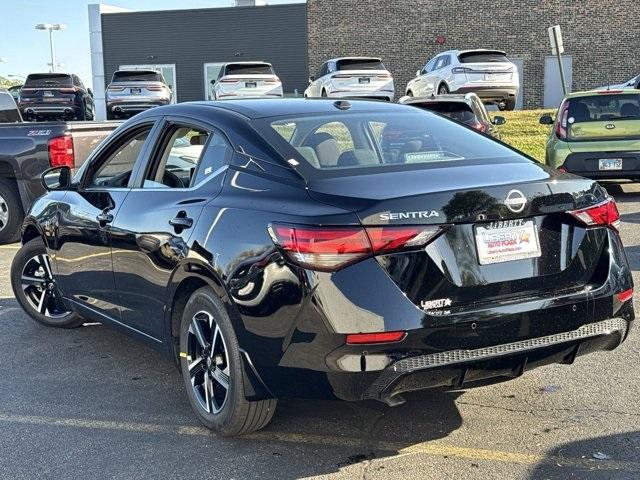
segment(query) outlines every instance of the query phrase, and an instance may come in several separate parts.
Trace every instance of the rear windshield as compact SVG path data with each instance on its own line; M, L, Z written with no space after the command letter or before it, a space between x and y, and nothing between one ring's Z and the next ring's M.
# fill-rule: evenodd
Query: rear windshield
M421 108L425 110L434 111L460 122L471 122L476 120L476 116L470 106L463 102L424 102L426 103L409 104L412 106Z
M393 166L395 170L445 162L490 163L500 158L518 157L513 151L504 146L447 119L408 106L405 112L386 112L352 113L344 112L328 115L313 115L265 120L266 126L278 133L274 137L287 142L293 149L288 154L303 160L318 171L339 173L349 170L363 168L380 169ZM279 145L274 145L282 151Z
M21 121L20 115L15 102L12 96L7 92L0 91L0 123L13 123Z
M383 64L380 60L374 59L344 59L342 60L338 60L336 63L337 70L387 70Z
M274 75L274 71L271 65L260 63L254 64L231 64L226 66L225 73L227 75Z
M591 122L622 119L640 119L640 94L599 94L592 96L575 98L569 100L569 107L567 120L569 124L587 122Z
M165 82L161 74L157 72L145 71L118 71L113 74L112 82Z
M468 53L463 53L458 56L460 63L484 63L488 62L492 63L509 62L509 60L505 54L501 52L466 52Z
M72 79L70 75L64 74L47 73L45 74L29 74L25 82L24 87L33 87L56 86L69 86L73 85Z

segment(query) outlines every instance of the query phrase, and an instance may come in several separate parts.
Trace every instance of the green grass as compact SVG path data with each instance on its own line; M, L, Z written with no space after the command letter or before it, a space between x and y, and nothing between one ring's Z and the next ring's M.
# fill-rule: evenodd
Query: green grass
M494 115L501 115L506 118L507 123L499 128L501 136L501 140L531 156L541 163L545 163L545 145L552 127L539 124L539 119L542 114L547 113L555 113L551 110L520 110L522 111L500 112L491 113Z

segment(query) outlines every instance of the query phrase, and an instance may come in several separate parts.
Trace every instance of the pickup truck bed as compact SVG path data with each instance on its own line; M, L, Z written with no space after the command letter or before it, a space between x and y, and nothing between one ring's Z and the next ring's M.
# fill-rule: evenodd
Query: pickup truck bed
M41 174L52 166L51 149L60 153L60 146L64 147L63 156L58 156L56 162L61 160L73 168L79 167L102 140L119 126L120 122L56 122L30 122L0 124L0 243L8 243L17 240L24 214L30 207L34 200L45 192L41 184Z

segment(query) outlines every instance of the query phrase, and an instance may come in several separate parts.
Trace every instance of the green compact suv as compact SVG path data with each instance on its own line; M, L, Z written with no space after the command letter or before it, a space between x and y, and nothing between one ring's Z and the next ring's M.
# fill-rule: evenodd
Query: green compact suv
M555 120L548 113L540 118L540 124L553 125L553 130L549 137L546 147L546 163L558 169L594 179L632 179L640 182L640 90L609 90L582 92L569 94L561 103Z

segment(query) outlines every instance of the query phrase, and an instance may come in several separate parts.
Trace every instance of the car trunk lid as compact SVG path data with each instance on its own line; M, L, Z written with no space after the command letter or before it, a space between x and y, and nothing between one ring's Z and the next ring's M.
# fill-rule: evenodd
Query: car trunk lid
M354 210L364 226L444 225L440 234L424 248L377 256L377 260L397 285L416 306L426 311L477 308L479 302L502 302L540 294L552 296L560 292L584 288L592 280L605 243L606 229L586 229L567 213L606 198L606 193L591 180L562 177L539 165L518 163L517 167L507 164L501 165L480 165L429 169L380 175L361 175L310 181L309 194L320 201ZM429 189L424 185L441 185Z

